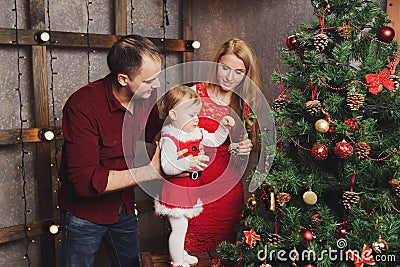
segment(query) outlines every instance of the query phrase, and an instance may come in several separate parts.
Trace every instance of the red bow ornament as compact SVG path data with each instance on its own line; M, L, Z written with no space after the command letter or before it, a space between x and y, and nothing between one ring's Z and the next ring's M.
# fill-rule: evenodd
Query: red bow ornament
M348 258L354 261L354 263L356 267L361 267L365 265L363 264L371 265L375 265L375 261L373 256L372 254L372 250L368 246L364 245L361 255L361 258L358 252L350 251L352 250L347 251Z
M391 72L387 69L383 69L379 74L369 74L365 75L366 82L368 83L369 91L371 93L377 95L381 90L382 92L383 86L389 90L390 91L394 90L394 85L393 81L389 79L390 73Z
M254 241L258 240L259 241L261 240L260 235L257 235L254 230L254 229L249 230L251 231L243 231L244 234L246 239L246 243L249 245L252 245Z

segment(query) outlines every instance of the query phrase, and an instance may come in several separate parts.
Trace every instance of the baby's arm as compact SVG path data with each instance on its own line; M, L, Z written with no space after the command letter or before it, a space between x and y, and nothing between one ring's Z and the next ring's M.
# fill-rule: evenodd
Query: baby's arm
M203 139L202 144L209 147L217 147L224 143L229 133L229 128L234 126L235 122L233 118L229 116L225 116L221 121L219 126L217 130L213 133L210 133L204 129L201 129L203 133Z

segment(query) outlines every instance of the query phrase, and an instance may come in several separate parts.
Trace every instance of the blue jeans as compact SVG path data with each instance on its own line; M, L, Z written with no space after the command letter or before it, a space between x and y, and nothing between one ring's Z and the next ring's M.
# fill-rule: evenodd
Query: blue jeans
M124 205L117 222L113 224L103 225L94 223L81 219L66 211L61 211L62 236L60 266L65 267L89 267L93 266L94 260L100 245L103 240L105 243L105 248L110 259L112 267L126 267L139 266L138 256L140 247L136 216L133 211L128 217Z

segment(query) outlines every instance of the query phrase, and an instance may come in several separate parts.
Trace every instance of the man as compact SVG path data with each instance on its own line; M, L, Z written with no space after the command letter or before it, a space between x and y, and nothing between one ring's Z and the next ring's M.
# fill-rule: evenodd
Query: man
M146 166L135 168L132 163L136 153L136 142L142 134L146 124L147 116L156 100L156 89L160 87L158 76L161 69L161 57L156 46L146 38L135 35L121 37L112 47L107 56L107 61L110 72L106 77L82 87L68 99L63 110L63 125L64 143L60 170L61 184L58 197L63 232L61 250L61 266L92 266L100 244L103 240L113 266L138 266L139 240L136 217L134 212L134 186L145 181L161 178L160 155L158 146L150 163Z

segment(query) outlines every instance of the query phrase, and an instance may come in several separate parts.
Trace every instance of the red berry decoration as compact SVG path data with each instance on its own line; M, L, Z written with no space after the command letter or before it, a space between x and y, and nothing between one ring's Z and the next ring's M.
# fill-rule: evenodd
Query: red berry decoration
M314 234L311 230L307 229L302 229L300 232L300 234L304 239L307 242L311 242L315 238Z
M334 152L334 154L340 158L345 159L346 159L352 156L353 154L353 148L349 143L344 140L340 142L339 142L335 145Z
M389 43L394 39L395 33L394 29L388 26L386 26L382 28L377 32L377 36L378 40L383 41L381 42Z
M328 148L323 144L317 144L319 145L314 145L312 149L311 150L311 155L316 159L322 161L320 160L325 160L328 156Z
M297 49L300 45L300 43L298 39L298 36L296 35L291 35L287 38L286 43L286 44L289 50L293 50Z

